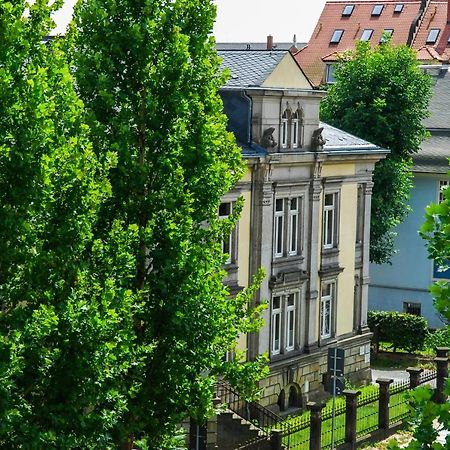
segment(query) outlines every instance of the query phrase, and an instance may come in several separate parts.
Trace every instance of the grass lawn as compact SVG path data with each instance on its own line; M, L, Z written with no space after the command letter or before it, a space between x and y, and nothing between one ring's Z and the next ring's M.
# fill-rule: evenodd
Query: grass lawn
M360 396L360 402L365 404L357 409L357 432L358 436L365 436L378 428L378 414L379 406L377 396L378 386L368 386L360 389L362 393ZM284 436L283 443L289 448L293 450L307 450L309 446L310 431L309 426L310 413L306 412L299 416L288 417L283 423L284 425L288 424L294 429L299 428L299 431L293 433L289 436ZM409 407L404 392L394 394L390 396L390 423L397 423L409 415ZM336 402L335 433L335 444L343 443L345 439L345 397L337 397ZM322 412L322 416L326 418L322 423L322 429L321 442L322 448L331 448L332 434L332 421L331 416L332 404L332 400L329 400Z

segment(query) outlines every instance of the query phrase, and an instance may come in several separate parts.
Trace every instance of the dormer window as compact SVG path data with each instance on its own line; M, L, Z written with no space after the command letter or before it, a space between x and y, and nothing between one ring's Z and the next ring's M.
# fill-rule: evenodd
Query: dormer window
M392 35L394 31L393 29L384 29L384 30L380 39L380 43L384 43L388 41Z
M363 41L369 41L371 38L373 33L373 29L365 29L362 34L360 40Z
M432 44L436 43L438 37L440 32L440 29L431 29L429 32L426 42L426 44Z
M405 4L396 4L394 8L394 13L399 14L403 11L404 5Z
M344 30L340 29L336 29L334 32L330 41L331 44L335 44L339 43L341 39L344 32Z
M378 5L374 5L371 16L380 16L383 10L384 6L385 5L376 4Z
M342 15L344 17L349 17L351 16L355 6L353 5L346 5L343 10Z

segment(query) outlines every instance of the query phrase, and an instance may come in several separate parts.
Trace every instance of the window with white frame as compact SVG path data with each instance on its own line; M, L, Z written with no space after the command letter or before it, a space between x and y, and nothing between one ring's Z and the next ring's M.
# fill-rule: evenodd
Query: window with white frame
M282 116L281 123L281 147L285 149L288 145L289 138L288 133L289 129L288 131L289 119L290 115L288 110L285 110Z
M273 355L279 354L281 350L281 336L282 330L281 326L282 312L281 301L282 303L282 296L275 296L272 298L271 325L271 329L272 341L271 350Z
M325 193L324 197L323 218L323 247L328 250L337 246L337 209L338 193Z
M332 337L333 331L333 318L334 310L336 285L335 281L327 281L322 283L321 288L320 319L320 339L326 339Z
M274 227L274 256L277 258L289 256L294 256L300 254L300 219L301 197L289 197L287 198L278 198L275 200Z
M325 80L327 84L330 84L335 83L335 64L326 64L326 76Z
M233 238L233 233L232 232L222 240L222 252L227 255L227 259L224 264L232 264ZM232 202L222 202L219 207L219 218L224 219L228 218L232 212Z
M298 298L298 292L291 293L274 295L272 298L271 309L271 354L276 355L294 350L296 347L296 343L298 338L297 333L297 320Z
M439 185L439 193L438 200L440 204L444 199L444 190L450 186L450 180L440 180Z

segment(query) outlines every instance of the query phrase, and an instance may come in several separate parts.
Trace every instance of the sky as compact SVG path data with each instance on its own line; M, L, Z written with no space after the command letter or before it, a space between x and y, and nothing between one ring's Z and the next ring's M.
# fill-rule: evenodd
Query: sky
M322 10L326 0L214 0L218 9L218 15L214 32L217 42L265 42L267 35L271 34L274 38L274 42L291 42L295 33L298 42L307 42L311 35ZM54 16L58 25L57 32L63 32L70 19L71 11L76 0L66 0L64 8Z

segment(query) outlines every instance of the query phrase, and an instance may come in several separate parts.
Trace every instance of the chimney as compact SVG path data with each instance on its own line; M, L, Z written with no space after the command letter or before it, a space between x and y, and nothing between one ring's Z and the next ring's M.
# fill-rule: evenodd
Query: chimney
M272 35L268 35L267 38L267 50L272 50L273 48L273 37ZM449 1L450 3L450 0Z

